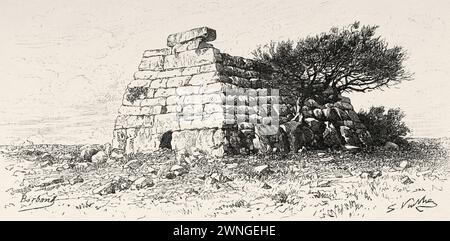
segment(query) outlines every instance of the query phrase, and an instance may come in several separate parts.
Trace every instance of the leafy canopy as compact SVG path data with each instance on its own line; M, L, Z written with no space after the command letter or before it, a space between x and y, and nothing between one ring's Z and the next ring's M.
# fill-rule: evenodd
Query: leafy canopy
M406 53L402 47L397 46L389 47L387 42L374 34L378 26L360 26L359 21L341 29L334 27L329 32L303 38L295 42L291 40L270 43L264 46L260 46L252 53L257 61L267 64L272 67L265 70L274 72L273 86L280 88L280 94L294 96L301 102L308 98L315 97L324 97L324 93L330 92L335 97L343 92L349 92L353 91L364 92L394 85L409 79L411 75L405 70L403 63L406 58Z

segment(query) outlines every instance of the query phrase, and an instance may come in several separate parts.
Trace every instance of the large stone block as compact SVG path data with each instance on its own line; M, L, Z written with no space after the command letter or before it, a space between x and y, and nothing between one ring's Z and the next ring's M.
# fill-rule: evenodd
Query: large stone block
M167 79L167 81L166 85L168 88L173 87L177 87L185 85L188 83L191 77L192 76L182 76L178 77L175 77Z
M158 71L138 71L134 73L134 79L137 80L149 80L157 78L160 72Z
M123 150L125 149L127 136L126 135L126 130L124 129L117 129L113 131L112 149L118 149Z
M186 51L191 50L206 48L210 48L214 47L212 45L205 42L204 41L204 40L200 38L198 38L182 43L176 44L176 45L172 47L172 53L175 54L177 53Z
M194 75L192 77L189 82L190 85L202 85L214 83L218 82L226 78L225 76L221 76L219 73L215 72L209 72L205 73L202 73Z
M195 95L201 94L200 90L201 88L201 86L181 86L176 89L176 95L180 96Z
M202 103L205 104L209 104L207 103L214 104L212 103L220 104L225 103L225 94L218 92L220 93L206 94L202 95Z
M164 114L156 115L154 117L154 123L153 127L155 128L156 133L163 133L169 131L173 131L178 130L180 129L179 124L177 113L166 113L168 114Z
M220 58L219 51L213 48L203 48L205 49L191 50L172 55L165 56L164 61L164 69L173 69L180 68L210 64L217 62L220 62Z
M186 31L173 34L170 34L167 38L167 46L172 47L178 44L187 42L198 38L204 40L202 41L207 42L214 41L216 38L216 30L205 27L200 27L202 28L197 28Z
M156 88L156 89L160 88L164 88L166 87L167 79L165 78L160 78L152 80L150 84L150 88Z
M162 105L166 105L166 98L161 97L157 98L145 99L140 102L140 106L149 106Z
M176 94L176 88L166 88L164 89L160 88L162 89L157 89L154 95L155 98L162 97L167 97L172 96Z
M142 58L141 62L138 68L140 71L147 70L161 70L163 69L164 59L162 56L151 56L153 57Z
M144 59L145 58L155 56L169 55L171 53L171 49L169 48L164 48L162 49L157 49L145 50L143 54Z

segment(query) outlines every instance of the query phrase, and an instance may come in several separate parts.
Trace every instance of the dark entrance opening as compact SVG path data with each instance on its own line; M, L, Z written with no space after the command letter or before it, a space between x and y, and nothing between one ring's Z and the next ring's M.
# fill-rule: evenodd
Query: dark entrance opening
M172 142L172 131L167 131L169 132L166 132L162 135L159 148L161 149L164 148L168 149L172 149L171 140Z

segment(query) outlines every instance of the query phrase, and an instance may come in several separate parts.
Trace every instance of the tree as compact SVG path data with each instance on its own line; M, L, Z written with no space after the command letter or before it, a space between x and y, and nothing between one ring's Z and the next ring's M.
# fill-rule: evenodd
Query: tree
M301 39L296 42L289 40L277 43L273 42L264 46L260 46L252 52L257 62L263 63L270 68L263 71L274 72L272 84L280 89L280 94L291 97L295 100L296 112L294 119L301 118L301 108L307 98L313 98L317 101L324 102L329 98L335 101L340 93L347 92L364 92L391 86L399 83L403 80L409 80L411 76L405 69L403 63L406 58L406 51L400 46L389 47L387 42L374 34L378 26L360 26L360 22L356 22L341 29L334 27L327 33L323 33Z

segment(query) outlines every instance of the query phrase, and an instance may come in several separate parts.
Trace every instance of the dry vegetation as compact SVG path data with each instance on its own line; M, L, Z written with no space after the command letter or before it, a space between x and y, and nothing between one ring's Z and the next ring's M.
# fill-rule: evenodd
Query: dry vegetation
M171 150L163 150L151 154L112 159L100 164L82 161L77 156L81 146L39 145L22 147L2 146L1 151L2 166L13 178L13 183L7 191L11 198L5 207L5 211L29 217L38 217L43 214L58 218L81 218L178 219L182 218L195 219L215 218L224 219L249 218L264 219L309 219L394 218L408 216L445 214L439 208L446 208L447 193L448 155L449 139L413 139L409 149L394 151L378 148L356 152L344 151L310 151L300 154L264 156L238 156L219 159L206 158L201 155L176 157ZM102 188L113 182L114 191Z

